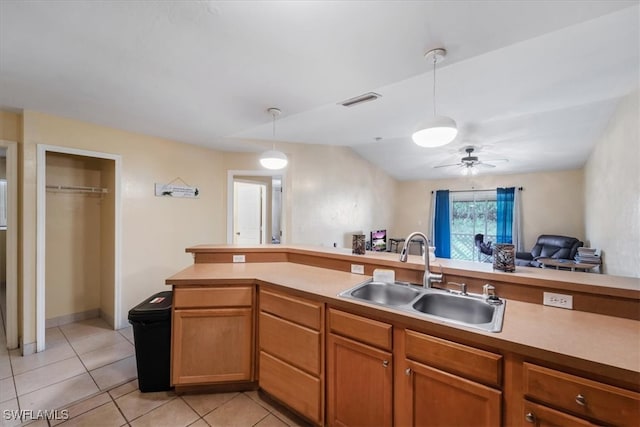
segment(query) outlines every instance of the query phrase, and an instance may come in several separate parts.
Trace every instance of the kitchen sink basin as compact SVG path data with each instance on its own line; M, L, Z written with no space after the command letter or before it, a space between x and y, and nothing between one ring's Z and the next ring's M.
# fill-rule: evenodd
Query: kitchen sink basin
M455 295L430 293L423 295L411 306L416 310L423 313L471 324L482 324L491 322L496 307L478 299Z
M426 288L399 282L391 283L369 281L342 292L338 296L345 298L378 305L439 321L492 332L501 332L506 301L500 299L487 299L481 295L453 293L445 289L431 288Z
M364 285L359 287L351 292L352 297L372 302L383 305L397 306L407 304L415 299L420 293L419 291L405 286L393 285L380 282L369 282Z

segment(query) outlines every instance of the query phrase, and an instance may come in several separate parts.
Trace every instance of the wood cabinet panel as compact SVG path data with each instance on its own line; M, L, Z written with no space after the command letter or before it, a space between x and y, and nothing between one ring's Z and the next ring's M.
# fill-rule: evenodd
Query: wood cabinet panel
M327 417L330 426L372 426L379 427L392 425L393 386L392 382L393 362L391 353L329 333L327 343L327 380L328 384Z
M434 366L446 371L456 373L494 387L500 387L502 382L502 355L493 353L434 337L406 329L406 354L408 358Z
M267 313L261 312L259 318L259 337L261 349L297 367L317 376L321 373L320 359L321 345L321 333L316 331L273 316Z
M640 426L640 394L558 371L524 362L523 367L524 383L524 393L527 397L584 417L619 426Z
M523 425L531 425L537 427L581 427L594 426L596 425L587 421L562 412L557 411L547 407L530 402L525 401L524 408L524 412L522 415Z
M333 309L329 309L328 319L329 331L333 332L382 349L391 350L392 346L392 325L377 321L360 316Z
M320 379L310 375L262 351L261 350L259 359L260 363L260 387L273 396L304 416L321 425L323 418L321 396L321 383Z
M322 318L322 304L304 299L265 290L260 290L260 310L315 330L320 330Z
M206 308L223 307L246 306L253 306L252 295L253 287L195 287L193 288L180 288L174 289L173 296L173 305L175 309L188 308Z
M407 359L407 365L410 370L405 372L408 392L404 410L410 412L411 425L420 426L482 426L493 427L501 425L501 412L502 392L483 385Z
M235 308L233 309L182 310L175 310L173 320L172 371L172 383L176 385L239 381L248 381L252 380L253 340L253 317L251 308Z

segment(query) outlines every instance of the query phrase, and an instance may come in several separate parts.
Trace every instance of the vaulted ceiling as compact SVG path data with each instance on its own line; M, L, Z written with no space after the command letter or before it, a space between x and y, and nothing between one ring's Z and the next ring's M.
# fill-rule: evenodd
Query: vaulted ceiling
M0 108L35 110L223 150L260 152L264 147L254 141L280 141L348 146L398 179L429 179L456 176L460 169L433 167L458 161L467 145L476 146L481 160L506 159L484 173L507 173L578 168L584 164L596 140L603 132L620 99L638 88L640 75L640 13L638 1L236 1L27 1L0 0ZM441 148L419 148L409 138L417 124L432 114L433 71L422 55L433 47L445 47L449 53L436 72L437 111L455 119L461 132L453 143ZM378 100L347 108L338 103L368 91L383 95ZM275 136L267 107L280 107Z

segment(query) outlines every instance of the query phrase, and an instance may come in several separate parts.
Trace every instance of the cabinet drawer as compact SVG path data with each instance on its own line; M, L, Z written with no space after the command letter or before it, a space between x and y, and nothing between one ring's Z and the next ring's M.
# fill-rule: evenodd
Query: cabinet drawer
M221 307L252 306L252 287L199 287L197 288L175 288L173 294L173 304L175 308L200 308Z
M406 330L405 334L406 344L406 356L410 359L436 367L440 369L464 376L482 383L496 387L500 387L502 382L502 356L497 354L416 332L411 330Z
M304 416L317 423L322 425L321 396L321 383L319 379L291 366L272 356L262 351L260 353L260 377L259 379L260 387L273 396L286 404Z
M260 310L313 329L320 330L321 324L321 320L322 304L304 299L277 293L270 291L260 290Z
M392 325L333 309L329 309L329 325L330 331L343 336L387 350L391 350L392 346Z
M295 366L315 375L320 375L320 364L321 336L320 332L310 329L271 315L267 313L261 312L259 319L259 336L261 349Z
M570 412L603 422L621 426L637 426L640 421L640 394L630 391L547 368L542 367L528 363L524 363L524 392L527 397L566 410Z

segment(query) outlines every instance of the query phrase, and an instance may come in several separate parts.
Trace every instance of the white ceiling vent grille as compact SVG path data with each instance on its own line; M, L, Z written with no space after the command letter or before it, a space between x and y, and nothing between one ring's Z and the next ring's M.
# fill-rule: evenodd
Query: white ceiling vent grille
M376 100L382 96L382 95L373 92L369 92L364 94L348 99L339 103L341 105L347 107L351 107L359 104Z

